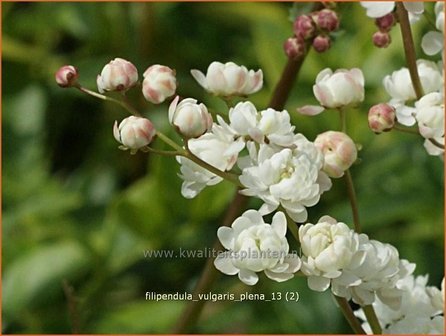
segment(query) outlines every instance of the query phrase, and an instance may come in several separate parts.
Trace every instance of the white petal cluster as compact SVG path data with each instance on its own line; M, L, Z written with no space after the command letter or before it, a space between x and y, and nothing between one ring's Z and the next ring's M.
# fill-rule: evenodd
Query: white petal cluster
M260 210L262 214L271 213L281 205L295 222L304 222L307 218L307 212L306 207L314 206L319 200L322 193L331 187L331 182L326 174L321 171L323 164L323 156L317 148L301 134L297 134L294 140L293 147L276 149L266 145L260 145L258 152L251 150L251 155L253 156L252 165L244 168L240 177L240 182L246 187L240 193L249 196L254 196L262 199L265 203Z
M411 275L404 278L399 281L399 287L401 291L401 304L397 309L393 309L378 298L374 301L373 306L385 334L399 334L403 333L418 334L444 334L444 319L443 315L444 305L444 279L442 285L442 290L432 286L427 286L428 276L421 276L415 277ZM364 313L361 308L354 314L366 322ZM371 329L368 323L364 322L363 326L365 331L370 333Z
M287 228L287 221L284 212L277 212L273 217L271 224L265 223L260 212L253 210L248 210L239 217L232 223L231 228L227 227L220 227L217 232L218 238L227 251L218 255L214 262L215 267L222 272L229 275L233 275L238 274L239 279L247 285L253 285L257 283L259 279L257 273L263 271L268 278L280 282L291 279L301 266L300 258L295 254L289 254L289 246L285 236Z
M379 18L384 16L392 12L395 8L395 2L391 1L360 1L360 5L366 9L366 16L373 18ZM424 11L424 6L423 2L418 2L412 1L414 2L403 2L404 7L409 13L409 18L411 23L416 22Z
M229 125L219 116L217 118L220 124L224 127L231 133L237 136L243 137L247 141L252 140L260 144L266 143L271 144L275 144L281 146L291 146L294 140L294 132L295 127L290 124L290 116L286 110L282 111L277 111L271 108L258 112L255 106L251 102L247 101L238 103L235 107L230 109L229 114Z
M255 71L253 70L249 70L243 66L239 66L233 62L229 62L224 64L219 62L212 62L208 67L206 75L200 71L194 69L190 71L192 75L202 87L209 92L219 96L229 97L232 96L245 96L257 92L262 88L263 82L263 74L262 70Z
M211 131L195 139L189 139L188 144L189 150L195 155L202 160L223 172L231 169L237 161L238 155L245 145L241 140L235 140L233 136L224 131L221 126L214 124ZM182 157L177 157L177 161L181 164L181 172L180 177L184 180L181 192L185 198L194 198L207 186L215 185L222 181L222 178L209 171L186 158Z
M97 76L97 84L99 93L103 93L106 91L126 91L137 83L138 79L138 73L136 67L130 62L124 59L120 58L116 58L111 61L102 69L101 74Z
M445 19L444 6L444 1L438 1L435 6L436 21L436 25L437 31L430 31L424 35L422 39L421 46L425 54L432 56L442 51L442 57L444 60L444 23Z
M177 87L176 74L175 70L163 65L156 64L151 66L147 68L143 74L144 79L142 86L142 91L145 99L155 104L159 104L165 101L169 97L174 95Z
M151 143L153 139L156 134L156 131L151 121L145 118L132 116L126 118L120 122L119 127L117 121L115 121L113 129L113 133L116 140L123 145L119 149L127 150L129 149L132 154L136 153L140 149L142 149L146 146Z
M298 108L298 112L305 115L316 115L324 111L324 108L339 108L347 106L355 106L364 100L364 77L362 72L359 68L347 69L339 69L334 72L330 69L326 68L319 73L316 78L316 82L313 88L313 92L316 98L319 102L321 106L309 105Z
M357 234L344 223L339 223L331 217L323 216L316 225L309 223L299 227L299 238L302 248L302 272L308 276L308 284L311 289L318 291L324 291L331 286L331 290L335 295L349 299L361 305L372 304L378 296L383 302L397 309L401 303L401 290L399 286L399 281L413 272L414 265L399 259L398 251L391 245L368 239L365 234Z

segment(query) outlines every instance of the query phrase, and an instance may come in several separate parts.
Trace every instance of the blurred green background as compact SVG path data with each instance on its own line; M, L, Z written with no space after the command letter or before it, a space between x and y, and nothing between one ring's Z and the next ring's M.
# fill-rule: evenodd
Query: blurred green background
M185 200L180 194L179 167L173 159L140 153L133 156L120 150L112 135L112 122L126 118L126 112L113 104L99 102L74 90L61 89L54 83L54 73L60 65L73 64L79 68L82 85L94 89L96 76L107 62L118 56L132 61L142 73L149 65L159 63L177 69L180 95L194 97L218 110L224 106L216 98L206 95L188 72L193 68L204 71L212 61L231 61L264 71L265 89L251 97L260 110L266 106L286 60L282 50L283 41L292 33L289 17L292 3L2 3L2 89L2 134L3 168L2 265L3 333L69 333L73 330L85 333L168 333L185 305L181 302L145 302L145 292L172 293L192 290L206 259L144 259L144 249L204 249L212 246L225 209L235 190L227 182L207 189L194 200ZM311 93L316 74L325 67L341 68L361 67L366 77L366 100L361 108L348 112L348 127L352 138L362 145L361 162L353 167L364 231L371 237L398 246L401 257L417 263L416 274L430 273L430 284L439 286L444 273L443 246L443 162L425 152L421 137L399 133L390 133L376 136L367 128L367 112L370 105L389 99L381 85L383 76L405 65L398 27L392 30L393 44L386 50L374 48L370 39L375 27L358 3L338 4L342 29L330 50L323 55L310 51L287 105L297 129L312 140L322 131L338 128L338 116L328 112L312 118L296 115L295 107L316 102ZM245 287L236 277L222 276L214 287L214 293L254 291L264 293L275 291L297 290L301 294L299 303L276 302L208 303L197 325L191 331L197 333L339 333L351 332L329 294L310 292L303 277L279 284L263 278L255 288ZM320 203L309 210L309 222L316 222L321 215L329 214L341 221L352 223L343 180L336 180L332 190L324 195ZM167 103L155 106L145 102L137 88L129 93L138 108L160 128L173 136L167 121ZM413 27L416 41L430 28L423 19ZM433 13L433 3L426 3L427 11ZM260 205L257 200L252 200L252 207Z

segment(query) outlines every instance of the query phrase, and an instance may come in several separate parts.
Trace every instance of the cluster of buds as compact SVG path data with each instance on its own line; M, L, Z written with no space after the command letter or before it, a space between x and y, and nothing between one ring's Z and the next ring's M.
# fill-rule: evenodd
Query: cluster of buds
M294 35L286 40L284 44L284 49L287 56L292 59L296 59L302 56L306 51L307 41L311 41L313 48L318 52L323 52L329 49L331 45L330 33L338 29L339 25L339 20L335 11L326 8L319 11L314 12L308 15L301 15L296 18L293 25L293 29Z
M392 12L380 17L375 19L375 24L378 28L378 31L374 33L372 37L373 43L376 47L381 48L385 48L389 46L391 42L390 29L395 25L396 21L395 14Z

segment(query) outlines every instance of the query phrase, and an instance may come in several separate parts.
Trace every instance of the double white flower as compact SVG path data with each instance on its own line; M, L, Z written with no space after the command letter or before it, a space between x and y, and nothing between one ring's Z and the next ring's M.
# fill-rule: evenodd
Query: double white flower
M272 212L282 205L290 217L297 222L304 222L307 218L306 207L314 206L319 200L322 193L331 188L331 182L327 175L321 171L323 164L323 158L320 151L302 135L298 133L295 137L292 148L286 148L276 151L271 146L261 145L258 153L252 152L254 165L245 167L239 180L246 187L240 192L245 195L258 197L265 202L260 209L261 214L267 214Z
M265 223L260 212L253 210L248 210L239 217L232 223L231 228L227 227L220 227L217 232L218 238L227 251L218 255L214 262L215 267L222 272L229 275L233 275L238 274L239 279L247 285L253 285L257 283L259 278L256 273L263 271L268 278L280 282L291 279L301 266L300 258L295 254L289 254L289 246L285 236L287 228L287 221L284 213L278 212L274 215L271 224Z
M261 70L256 71L250 70L243 66L239 66L233 62L229 62L224 64L219 62L212 62L209 66L205 75L200 71L194 69L190 71L192 75L203 88L216 95L228 97L231 96L245 96L257 92L262 88L263 82L263 74Z

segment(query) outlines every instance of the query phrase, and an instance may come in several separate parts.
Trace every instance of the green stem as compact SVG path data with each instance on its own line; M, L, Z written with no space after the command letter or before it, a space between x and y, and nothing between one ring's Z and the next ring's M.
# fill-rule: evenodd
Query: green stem
M338 110L340 115L341 131L342 132L347 134L346 116L346 112L344 108L339 108Z
M114 98L107 96L101 94L90 90L81 86L79 84L75 86L74 87L82 92L94 97L102 100L111 102L121 106L133 115L137 116L141 116L141 114L127 102L122 100L118 100Z
M373 307L372 305L367 305L362 307L363 310L366 316L370 326L374 334L382 334L382 329Z
M337 302L344 316L355 333L356 334L366 334L358 320L354 314L352 309L348 302L345 298L339 297L333 294L333 295Z
M396 0L396 12L400 26L405 54L407 65L409 70L412 83L417 99L420 99L424 95L423 90L417 69L415 48L409 20L408 13L403 4L404 3Z
M180 155L186 156L186 152L187 153L181 146L176 143L171 139L167 136L158 130L157 129L156 134L160 140L161 140L177 151L183 154Z
M359 210L356 193L352 177L349 169L345 171L345 180L347 188L348 196L349 198L352 211L354 227L355 228L355 232L360 233L361 233L360 219L359 214Z
M155 149L147 146L147 147L143 148L149 152L165 156L180 156L184 154L184 152L174 151L168 151Z

